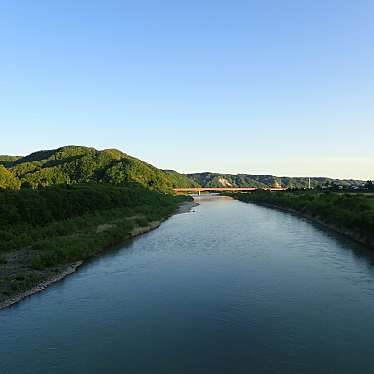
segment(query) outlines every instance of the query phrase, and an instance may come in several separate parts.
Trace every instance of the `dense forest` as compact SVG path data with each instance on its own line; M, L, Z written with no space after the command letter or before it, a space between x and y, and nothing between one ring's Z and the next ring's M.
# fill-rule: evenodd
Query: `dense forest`
M333 227L357 240L374 247L374 195L370 193L347 194L328 192L280 192L257 191L248 193L235 193L230 195L239 200L291 210L316 219Z
M36 231L44 232L45 227L52 223L61 222L84 215L94 215L101 211L122 208L127 208L126 216L137 214L138 210L147 215L147 221L159 219L169 212L170 207L175 208L182 198L147 190L139 184L132 183L124 186L113 186L106 184L81 184L61 186L56 186L38 189L25 189L18 191L7 191L0 194L0 235L1 239L0 246L0 252L14 249L33 244L38 237ZM46 234L46 238L52 237L55 233L49 230ZM149 207L151 214L145 211L145 207ZM154 215L155 206L158 213ZM62 229L58 228L58 234Z
M120 185L131 182L135 182L151 190L166 192L172 192L172 188L181 180L188 184L188 178L175 172L169 174L145 162L130 156L116 149L108 149L100 151L93 148L78 146L67 146L52 150L39 151L23 157L0 156L0 189L38 188L58 185L84 183L106 183Z
M187 176L188 175L181 174L173 170L165 170L171 180L174 187L181 188L187 188L200 187L200 184Z

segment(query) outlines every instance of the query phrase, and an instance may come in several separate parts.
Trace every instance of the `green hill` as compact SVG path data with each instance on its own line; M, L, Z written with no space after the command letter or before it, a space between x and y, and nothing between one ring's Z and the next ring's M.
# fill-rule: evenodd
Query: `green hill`
M186 175L185 174L181 174L173 170L164 170L168 175L172 182L174 188L189 188L198 187L200 186L198 182L190 178Z
M280 177L271 175L233 174L207 173L181 174L173 170L161 170L145 162L135 158L115 149L97 150L91 147L75 146L67 146L56 149L38 151L24 157L16 156L0 156L0 189L35 188L57 185L85 183L107 183L121 185L130 182L135 182L148 189L171 193L172 188L209 187L249 187L266 188L276 186L291 188L308 188L309 177ZM335 184L346 187L351 186L361 186L364 181L352 180L339 180L322 177L318 178L314 177L310 179L312 187Z
M279 177L271 175L231 174L224 174L205 172L201 173L187 174L186 176L203 187L250 187L265 188L277 185L288 188L307 188L309 183L309 177ZM352 186L360 186L365 182L358 180L341 180L322 177L310 177L311 187L315 187L334 183L345 187Z
M24 157L16 157L2 156L0 163L7 167L6 171L0 170L1 175L6 174L5 178L0 177L0 188L7 188L11 177L15 177L22 187L36 188L62 184L70 184L94 182L99 183L103 182L120 185L130 182L135 182L149 189L165 192L171 192L174 183L167 173L149 164L115 149L108 149L100 151L93 148L78 146L66 146L57 149L38 151Z

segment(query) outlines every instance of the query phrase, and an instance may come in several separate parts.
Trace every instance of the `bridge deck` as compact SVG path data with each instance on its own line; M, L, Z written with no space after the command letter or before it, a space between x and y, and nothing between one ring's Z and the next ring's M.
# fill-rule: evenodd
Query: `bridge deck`
M197 187L193 188L175 188L174 191L177 192L194 192L213 191L254 191L258 189L259 188L253 187ZM262 190L281 191L285 190L285 188L265 188Z

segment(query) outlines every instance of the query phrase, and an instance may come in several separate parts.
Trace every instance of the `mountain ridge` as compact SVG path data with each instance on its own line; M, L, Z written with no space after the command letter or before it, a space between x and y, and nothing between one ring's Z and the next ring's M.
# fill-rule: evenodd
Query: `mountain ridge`
M343 187L354 186L360 186L365 182L361 180L349 179L337 179L326 177L300 177L276 176L269 174L246 174L242 173L238 174L232 174L205 172L200 173L194 173L186 174L189 178L198 183L202 187L225 187L230 185L233 187L250 187L265 188L277 186L280 186L288 188L305 188L309 187L309 178L311 183L312 188L325 185L332 184L342 185Z
M300 177L276 176L269 174L234 174L206 172L182 174L174 170L162 170L144 161L129 155L117 149L111 148L100 150L90 147L75 145L69 145L53 149L36 151L24 156L16 156L0 155L0 189L38 188L61 184L90 183L99 183L122 184L130 182L135 182L149 189L164 192L172 192L173 188L208 187L248 187L267 188L277 186L289 188L307 188L309 184L309 177ZM365 181L350 179L337 179L325 177L310 177L311 187L336 184L344 187L361 186Z
M145 162L116 149L97 150L91 147L71 145L54 149L37 151L23 157L11 160L8 156L3 156L0 160L1 165L0 176L5 174L9 180L9 172L18 180L21 187L38 188L61 184L90 183L98 183L123 184L131 182L137 183L151 190L157 190L161 192L172 192L173 182L167 173ZM14 183L10 187L10 183L3 183L0 188L15 188Z

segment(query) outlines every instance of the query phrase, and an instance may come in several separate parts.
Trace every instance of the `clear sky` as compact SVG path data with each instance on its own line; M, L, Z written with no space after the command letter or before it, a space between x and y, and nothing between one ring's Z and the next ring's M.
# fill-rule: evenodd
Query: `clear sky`
M70 144L93 146L99 149L118 148L162 168L176 169L181 172L213 171L302 176L306 175L374 179L374 0L348 0L247 0L191 0L187 1L165 0L60 0L0 0L0 154L26 154L32 151Z

